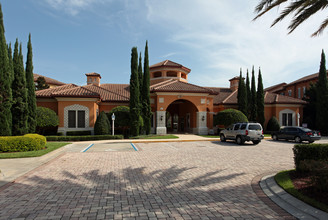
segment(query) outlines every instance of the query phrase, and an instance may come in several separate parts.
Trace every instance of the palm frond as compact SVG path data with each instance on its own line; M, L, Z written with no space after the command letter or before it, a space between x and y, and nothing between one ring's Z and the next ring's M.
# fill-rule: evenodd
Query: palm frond
M304 7L300 8L296 14L288 27L288 30L290 30L288 34L292 33L297 27L309 18L319 11L325 9L328 5L328 1L326 0L318 0L314 3L312 0L312 4L309 4Z
M257 10L255 11L259 14L252 20L254 21L269 11L273 8L274 8L287 1L289 0L262 0L258 6L256 8L260 9L258 12ZM262 5L259 5L261 4L262 2Z
M314 32L311 36L311 37L315 37L321 35L323 31L328 25L328 18L326 18L322 23L316 32Z
M278 18L272 23L271 27L272 27L276 24L281 21L287 16L291 14L298 9L304 4L304 0L299 0L301 1L297 1L292 3L283 10Z

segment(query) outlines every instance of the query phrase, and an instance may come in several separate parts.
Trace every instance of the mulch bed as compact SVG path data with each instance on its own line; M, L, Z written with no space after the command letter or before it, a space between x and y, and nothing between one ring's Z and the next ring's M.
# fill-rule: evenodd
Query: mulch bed
M311 183L311 177L312 177L311 173L299 173L295 171L291 171L289 174L292 181L294 185L295 189L296 189L304 195L305 195L310 198L312 198L326 205L328 205L328 192L319 192Z

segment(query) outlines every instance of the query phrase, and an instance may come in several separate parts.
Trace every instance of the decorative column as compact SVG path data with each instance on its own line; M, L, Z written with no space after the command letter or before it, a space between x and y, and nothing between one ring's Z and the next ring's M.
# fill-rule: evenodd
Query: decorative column
M196 122L197 128L197 133L200 135L206 135L208 134L207 121L207 113L206 111L204 112L196 112L196 116L197 124Z
M156 114L156 134L160 135L164 135L167 134L166 121L166 111L157 111Z

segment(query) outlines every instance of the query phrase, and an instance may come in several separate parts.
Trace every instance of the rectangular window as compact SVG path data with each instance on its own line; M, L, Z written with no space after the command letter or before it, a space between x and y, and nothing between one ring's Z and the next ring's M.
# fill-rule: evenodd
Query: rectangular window
M69 110L68 113L68 127L71 128L75 128L76 126L76 111L73 111Z
M288 90L288 96L292 96L292 90Z
M85 128L85 111L78 111L78 128Z
M301 96L301 88L298 88L298 97L300 100Z
M306 87L304 85L303 90L303 98L306 94Z
M283 113L282 116L282 126L291 126L293 125L292 121L293 123L292 117L292 113Z

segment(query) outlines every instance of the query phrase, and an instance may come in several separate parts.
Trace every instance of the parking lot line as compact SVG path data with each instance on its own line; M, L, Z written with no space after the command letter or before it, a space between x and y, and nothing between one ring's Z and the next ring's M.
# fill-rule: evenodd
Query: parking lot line
M81 150L81 152L85 152L93 146L95 145L93 143L91 144L87 147L85 149Z
M135 151L138 151L138 149L132 142L131 144Z

